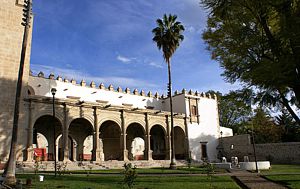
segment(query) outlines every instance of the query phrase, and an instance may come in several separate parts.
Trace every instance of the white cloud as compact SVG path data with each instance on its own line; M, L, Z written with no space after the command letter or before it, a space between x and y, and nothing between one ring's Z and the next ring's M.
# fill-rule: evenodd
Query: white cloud
M124 63L129 63L133 60L129 58L124 56L118 55L117 57L117 61L118 60Z
M187 26L186 29L186 31L191 32L189 33L194 33L196 31L194 27L192 26Z
M164 67L160 64L155 62L150 62L149 65L157 68L162 68Z

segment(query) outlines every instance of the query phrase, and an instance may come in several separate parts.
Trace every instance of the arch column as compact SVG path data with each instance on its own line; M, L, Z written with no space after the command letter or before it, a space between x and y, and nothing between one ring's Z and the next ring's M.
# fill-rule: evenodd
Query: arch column
M186 155L185 157L189 159L191 158L190 154L191 156L189 145L188 130L188 118L186 117L184 118L185 130L185 144L184 148L185 146L185 151Z
M63 128L62 136L63 138L63 161L70 161L69 158L69 149L68 140L69 132L69 128L67 124L68 120L68 112L66 104L63 104L64 119Z
M98 121L97 108L95 107L93 107L94 111L94 124L93 141L93 147L92 156L92 160L97 162L104 161L103 150L101 146L100 147L99 130Z
M150 145L150 136L151 138L149 127L149 122L148 113L145 113L145 120L146 126L145 145L145 159L148 160L152 160L152 151Z
M32 162L34 160L34 156L33 141L33 132L32 115L32 111L34 108L32 106L31 100L29 100L28 107L28 123L27 140L26 157L27 157L26 161L28 162Z
M79 139L81 140L78 140L77 149L76 150L78 159L76 160L82 161L83 161L84 156L83 158L84 151L83 140Z
M126 132L125 123L126 116L124 111L122 109L121 111L121 126L122 130L121 135L121 143L120 141L121 148L123 152L123 159L124 161L128 161L128 151L126 147L126 134L127 136Z
M72 147L73 147L72 153L72 157L73 157L72 161L77 161L77 145L73 140L72 138L72 143L73 143Z

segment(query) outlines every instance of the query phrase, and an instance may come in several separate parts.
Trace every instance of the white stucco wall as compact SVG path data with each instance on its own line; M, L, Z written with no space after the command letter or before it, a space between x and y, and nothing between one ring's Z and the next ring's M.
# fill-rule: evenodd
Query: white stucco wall
M200 123L188 121L188 131L189 145L192 159L201 161L201 143L207 143L207 153L209 161L217 161L217 152L216 148L219 142L218 140L221 131L223 132L222 136L232 136L232 130L228 128L220 128L219 123L217 100L205 95L193 95L182 93L184 94L178 94L173 97L173 111L179 113L186 114L189 121L189 102L188 98L198 98L198 110ZM79 101L90 102L96 102L97 100L108 101L108 104L119 106L122 106L123 103L128 104L132 104L132 108L146 109L147 106L151 106L158 110L169 111L170 108L169 103L169 99L164 99L152 97L137 95L132 94L132 88L130 94L126 94L125 92L117 92L115 87L114 91L110 91L106 89L93 88L88 86L83 87L78 84L74 84L56 80L31 76L29 79L29 84L34 90L35 95L52 97L51 88L56 88L57 90L55 97L58 98L65 99L70 96L80 97Z
M233 136L233 130L230 128L224 127L220 127L220 132L222 132L222 137L226 137Z
M189 140L190 144L191 158L197 160L201 160L201 143L207 143L207 155L209 161L217 161L217 152L216 148L218 144L218 140L217 140L220 136L220 130L218 117L217 100L204 97L200 97L198 103L200 119L200 124L194 123L190 123L188 126Z
M52 97L51 88L56 88L57 90L55 97L64 99L68 96L73 96L80 97L79 101L91 102L95 102L98 100L108 101L108 104L119 106L122 106L122 103L131 104L133 108L146 109L146 106L152 106L155 108L153 109L162 110L162 102L158 99L154 97L149 97L137 95L133 95L131 89L131 94L126 94L123 90L123 92L110 91L106 89L92 88L88 86L84 87L77 85L56 80L42 78L40 77L34 77L30 76L29 79L29 85L34 89L35 95L45 96Z
M181 94L182 95L177 95L173 96L172 101L173 99L173 112L176 113L180 113L184 114L186 113L186 109L184 107L186 106L185 99L185 95ZM164 100L163 107L165 111L169 111L170 109L170 100L171 99L167 98Z

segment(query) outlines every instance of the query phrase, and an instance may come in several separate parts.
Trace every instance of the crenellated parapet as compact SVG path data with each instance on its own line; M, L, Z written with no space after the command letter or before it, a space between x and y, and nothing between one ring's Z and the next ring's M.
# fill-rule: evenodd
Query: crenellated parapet
M37 77L60 81L58 82L70 83L77 86L94 88L97 89L109 91L134 95L138 96L142 96L159 99L165 99L169 97L164 94L160 95L159 94L158 92L152 93L154 92L150 91L146 93L144 90L138 91L139 90L134 88L132 92L128 87L123 90L119 85L116 90L112 84L110 84L107 87L102 83L99 84L98 87L94 81L92 81L87 85L86 81L84 79L79 82L79 83L74 79L73 78L70 80L66 78L62 78L61 76L57 76L55 80L55 75L51 72L48 77L45 77L44 72L40 72L35 76L31 74L32 77ZM181 91L175 90L173 96L184 95L198 97L213 99L217 99L216 95L213 95L213 96L209 93L207 93L207 94L203 92L201 93L197 91L194 92L192 89L188 90L187 91L184 87Z

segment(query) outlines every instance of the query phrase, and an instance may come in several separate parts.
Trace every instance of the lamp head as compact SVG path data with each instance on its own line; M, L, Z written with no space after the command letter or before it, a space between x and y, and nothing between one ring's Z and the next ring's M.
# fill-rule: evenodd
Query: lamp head
M53 96L55 95L57 90L55 89L57 88L53 88L52 87L51 92Z

